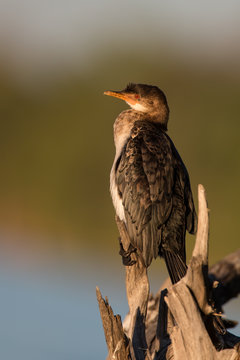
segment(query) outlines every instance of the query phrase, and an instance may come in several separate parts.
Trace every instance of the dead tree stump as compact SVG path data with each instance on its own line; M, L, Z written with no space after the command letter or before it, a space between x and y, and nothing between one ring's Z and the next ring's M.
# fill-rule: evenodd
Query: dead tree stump
M98 288L97 297L109 353L107 359L127 360L131 359L142 360L146 359L161 360L221 360L240 360L240 338L226 331L224 326L234 326L235 321L221 320L221 306L233 296L237 296L240 291L240 250L230 255L214 266L208 272L208 237L209 225L208 212L205 191L202 185L199 185L198 192L199 209L198 222L198 228L195 245L186 276L173 286L169 282L154 296L149 294L149 286L147 272L138 253L133 255L136 262L133 266L126 266L126 285L128 301L130 310L123 324L119 315L114 315L107 299L104 301ZM128 249L130 242L124 224L117 219L117 223L122 240L124 250Z

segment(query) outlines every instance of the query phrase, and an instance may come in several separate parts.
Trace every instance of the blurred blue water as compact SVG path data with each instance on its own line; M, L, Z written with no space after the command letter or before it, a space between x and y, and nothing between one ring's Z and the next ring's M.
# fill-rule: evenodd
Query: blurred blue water
M95 288L96 284L91 281L82 273L74 277L70 275L40 271L31 273L4 265L0 269L0 301L1 305L0 316L0 359L9 360L33 360L88 359L105 358L107 353L104 336L95 295ZM110 295L112 304L118 304L118 309L123 315L128 311L123 288L111 293L108 285L104 290Z
M0 269L0 301L1 305L0 316L0 359L9 360L62 360L69 359L73 360L86 359L105 359L107 352L104 336L95 295L95 285L99 285L103 295L108 295L110 303L113 307L115 313L120 313L124 317L128 309L125 295L123 271L115 273L115 268L111 272L103 267L101 272L90 271L86 264L82 267L78 274L68 274L64 271L53 271L35 270L30 272L11 265L7 263L1 262ZM240 302L238 298L227 305L227 316L237 319L239 315ZM240 336L240 326L232 331ZM158 285L157 276L153 281Z

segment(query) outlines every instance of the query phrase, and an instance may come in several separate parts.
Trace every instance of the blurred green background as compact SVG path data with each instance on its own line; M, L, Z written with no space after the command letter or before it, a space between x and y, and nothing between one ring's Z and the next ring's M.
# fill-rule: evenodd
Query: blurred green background
M105 89L121 90L129 82L145 83L159 86L167 95L170 111L169 133L188 168L196 204L197 184L202 183L206 187L210 213L210 264L239 247L238 229L240 188L239 139L240 52L239 39L240 25L238 19L240 4L235 0L194 3L186 0L179 2L136 1L116 3L108 1L14 1L1 1L0 48L0 111L1 115L0 150L1 157L0 196L0 246L5 268L14 273L23 272L20 283L26 274L44 271L43 279L49 278L50 273L65 274L84 280L72 286L83 292L88 283L90 296L94 297L94 286L101 284L104 290L110 284L107 295L116 292L119 286L124 293L123 271L118 253L117 231L114 221L114 213L109 193L109 174L115 151L112 136L112 125L119 112L126 108L126 103L102 96ZM164 267L159 260L153 264L152 276L157 285L160 271L165 275ZM189 236L187 249L189 257L195 239ZM97 322L101 333L97 309L91 329ZM46 353L44 359L54 359L53 353ZM105 341L102 334L98 346ZM39 281L33 276L32 280L36 285ZM76 352L74 359L81 358Z

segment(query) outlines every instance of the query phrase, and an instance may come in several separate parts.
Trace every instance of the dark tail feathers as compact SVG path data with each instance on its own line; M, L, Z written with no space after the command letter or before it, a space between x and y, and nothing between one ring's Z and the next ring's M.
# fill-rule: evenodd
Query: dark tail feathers
M180 279L184 277L187 271L187 266L180 256L180 255L174 253L169 251L165 250L162 249L162 255L164 258L168 271L170 277L173 284L177 283Z

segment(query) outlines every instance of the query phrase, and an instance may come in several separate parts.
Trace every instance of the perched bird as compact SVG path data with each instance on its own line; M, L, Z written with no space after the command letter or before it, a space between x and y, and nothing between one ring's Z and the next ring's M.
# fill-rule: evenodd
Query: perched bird
M166 133L169 115L169 109L165 95L158 87L144 84L129 84L123 91L107 91L103 93L124 100L131 108L120 113L114 124L114 138L116 153L110 176L110 190L117 216L125 222L132 246L142 258L147 268L158 255L164 258L172 283L176 283L186 274L185 235L187 229L190 234L195 233L197 220L188 173L185 166L172 141Z

